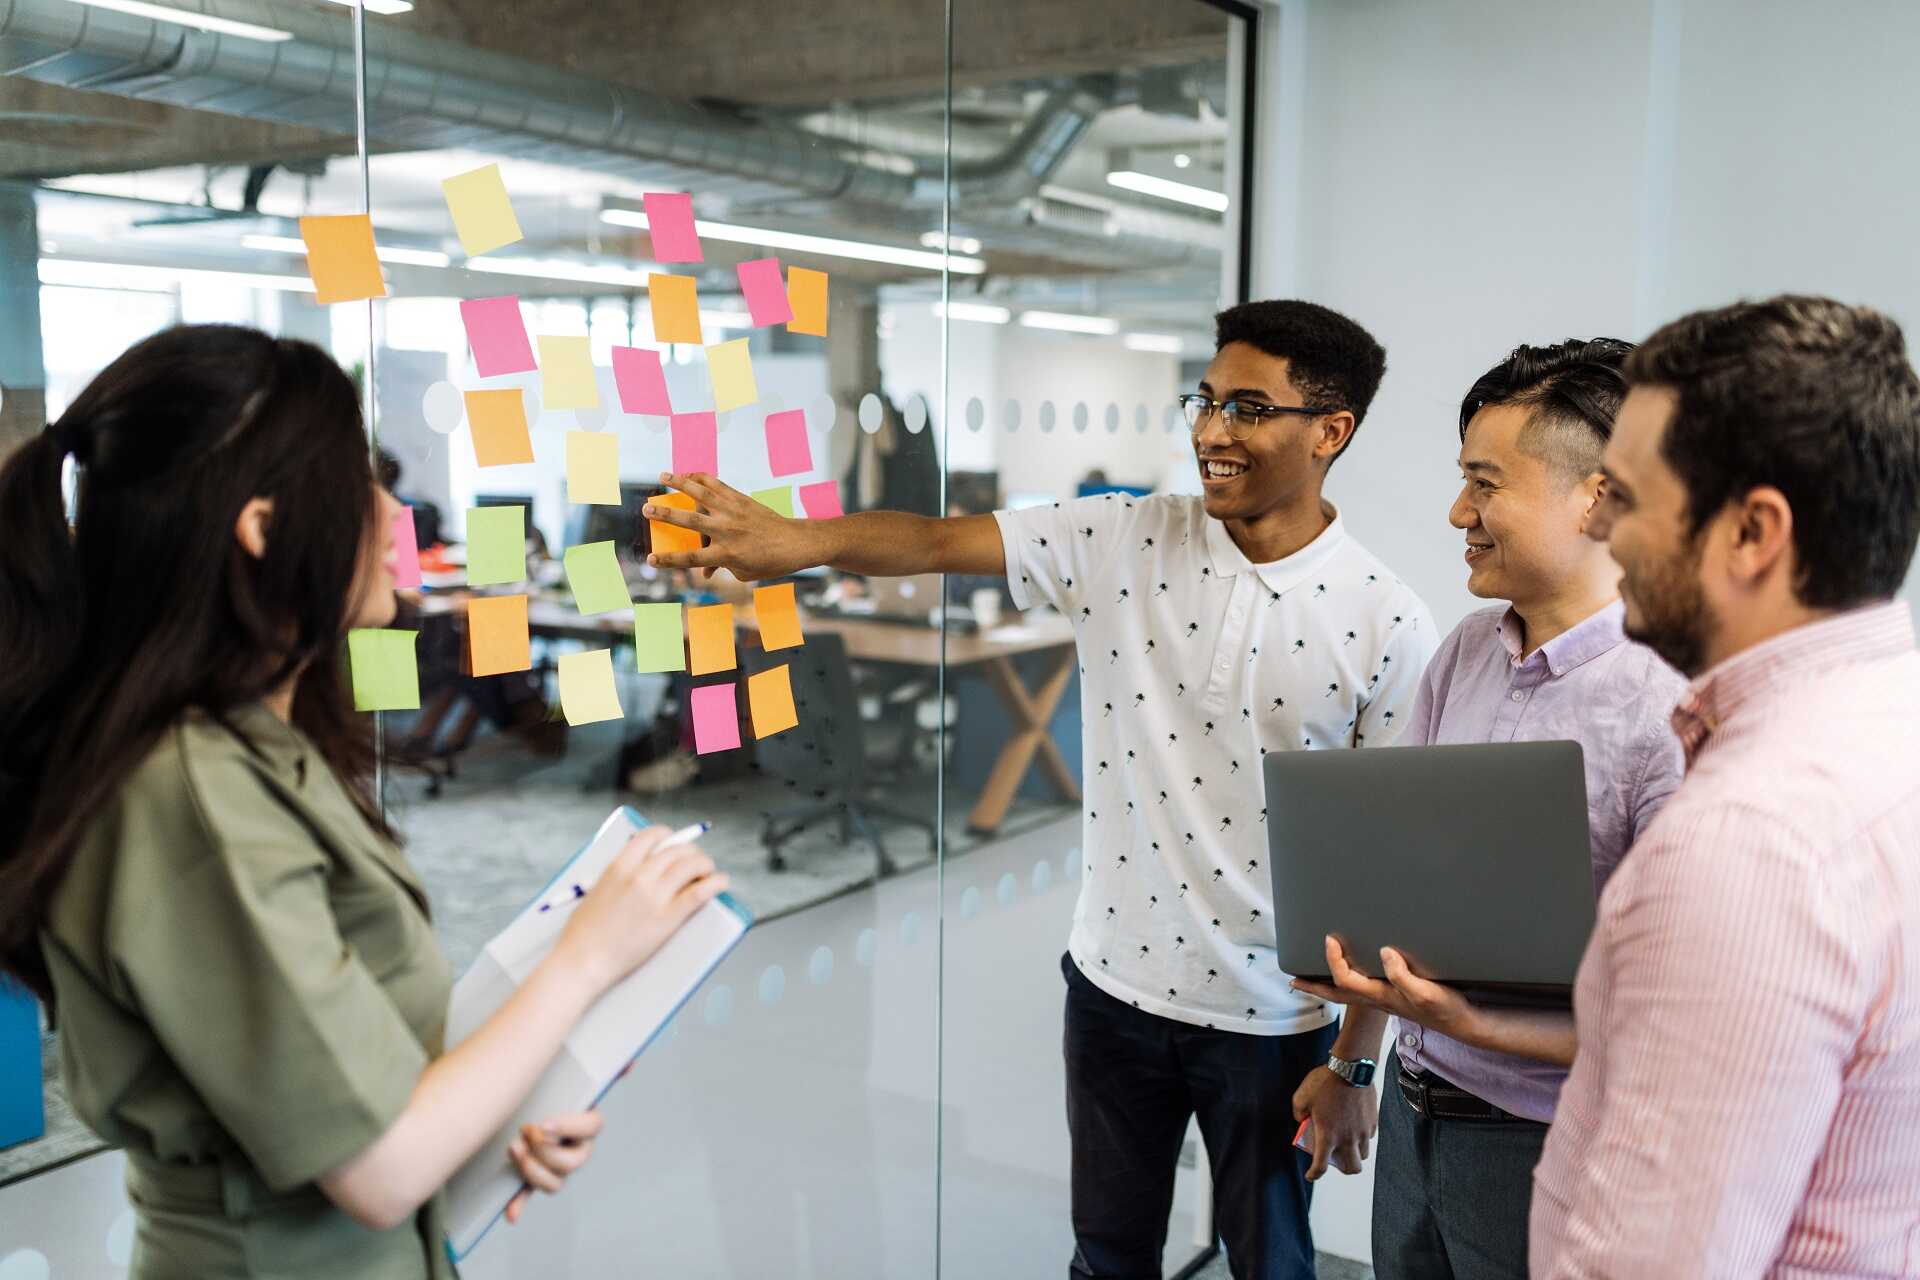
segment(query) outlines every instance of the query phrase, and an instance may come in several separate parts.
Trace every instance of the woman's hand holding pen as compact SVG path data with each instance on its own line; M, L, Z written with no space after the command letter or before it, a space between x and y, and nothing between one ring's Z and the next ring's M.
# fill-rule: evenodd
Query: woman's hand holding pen
M673 838L664 827L649 827L634 836L572 911L551 957L582 977L595 999L644 963L703 905L728 888L728 877L716 871L713 861L692 843L668 843Z
M508 1204L505 1215L509 1224L516 1224L534 1190L557 1195L568 1176L582 1167L591 1156L594 1141L604 1122L599 1112L589 1111L550 1118L541 1125L525 1124L509 1148L509 1157L526 1185Z

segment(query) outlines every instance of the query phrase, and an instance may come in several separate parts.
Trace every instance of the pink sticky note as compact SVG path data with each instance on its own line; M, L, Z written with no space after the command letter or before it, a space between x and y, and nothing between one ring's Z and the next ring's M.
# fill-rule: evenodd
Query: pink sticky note
M693 687L691 700L697 754L740 748L741 743L735 683L729 682Z
M651 350L617 346L612 349L612 366L622 411L626 413L666 416L672 413L668 390L659 353Z
M829 480L798 486L800 499L807 516L815 519L836 518L844 515L836 481Z
M737 277L748 306L753 326L763 326L789 323L794 317L789 303L781 267L777 257L741 262L737 268Z
M422 582L419 560L414 512L411 507L404 507L392 517L394 544L394 562L395 588L418 588Z
M701 472L717 476L717 418L712 411L671 415L672 452L672 470L678 474Z
M703 261L703 253L695 228L690 195L681 193L646 193L642 198L656 261L664 263L698 263Z
M767 415L765 423L766 437L772 476L779 478L810 471L813 467L804 410L788 410Z
M478 374L484 377L535 370L536 362L516 296L462 300L460 309Z

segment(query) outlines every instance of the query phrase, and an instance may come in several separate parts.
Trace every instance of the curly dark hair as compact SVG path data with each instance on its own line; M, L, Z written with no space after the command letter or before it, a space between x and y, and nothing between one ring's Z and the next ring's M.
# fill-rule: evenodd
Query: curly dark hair
M1271 356L1288 360L1290 381L1308 403L1352 412L1356 434L1386 370L1386 352L1379 342L1359 324L1326 306L1299 300L1267 300L1239 304L1216 314L1216 351L1233 342L1244 342Z
M1546 461L1569 485L1597 472L1627 385L1621 368L1635 345L1618 338L1571 339L1548 346L1521 345L1476 381L1461 401L1458 429L1463 442L1470 420L1483 408L1505 405L1525 406L1533 410L1519 441L1523 450Z
M1899 324L1881 312L1820 297L1787 295L1689 314L1657 330L1626 362L1628 383L1669 388L1678 402L1662 442L1662 455L1686 487L1693 536L1725 506L1759 485L1777 488L1789 502L1797 567L1796 595L1808 607L1839 609L1892 597L1904 582L1920 533L1920 388Z

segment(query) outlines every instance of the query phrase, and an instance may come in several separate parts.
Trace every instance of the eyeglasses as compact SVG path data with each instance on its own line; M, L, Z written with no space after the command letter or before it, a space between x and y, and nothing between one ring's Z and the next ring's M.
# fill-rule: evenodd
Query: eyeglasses
M1182 395L1178 399L1191 433L1198 435L1215 409L1220 412L1229 435L1236 441L1247 440L1261 424L1281 415L1315 417L1339 411L1330 407L1300 406L1280 406L1236 400L1217 402L1205 395L1194 393Z

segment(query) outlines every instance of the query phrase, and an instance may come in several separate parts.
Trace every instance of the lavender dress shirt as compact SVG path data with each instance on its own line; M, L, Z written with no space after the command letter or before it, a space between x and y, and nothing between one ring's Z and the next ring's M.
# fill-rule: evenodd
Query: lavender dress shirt
M1400 746L1555 740L1575 740L1583 748L1596 896L1635 839L1679 784L1684 769L1682 748L1671 727L1670 715L1687 687L1683 677L1623 633L1623 605L1616 601L1521 659L1521 622L1511 609L1493 608L1470 615L1446 638L1425 671ZM1568 1072L1559 1067L1469 1046L1419 1026L1394 1020L1390 1029L1402 1064L1431 1072L1518 1116L1549 1123Z

